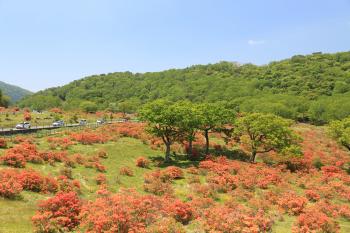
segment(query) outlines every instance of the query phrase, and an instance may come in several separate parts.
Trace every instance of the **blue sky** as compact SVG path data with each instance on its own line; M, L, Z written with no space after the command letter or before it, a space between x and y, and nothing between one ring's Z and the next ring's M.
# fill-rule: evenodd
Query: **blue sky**
M350 51L350 0L247 0L243 1L225 0L65 0L54 1L40 0L0 0L0 80L35 91L49 87L61 85L88 75L128 70L135 72L158 71L171 68L180 68L195 64L206 64L224 60L245 63L265 64L271 61L287 58L296 54L308 54L316 51L329 52Z

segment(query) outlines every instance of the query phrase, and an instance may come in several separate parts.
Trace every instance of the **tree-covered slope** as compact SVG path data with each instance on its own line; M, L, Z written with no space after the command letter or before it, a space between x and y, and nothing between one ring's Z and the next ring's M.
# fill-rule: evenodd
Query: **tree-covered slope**
M30 91L24 89L14 85L8 84L4 82L0 81L0 89L4 95L9 96L11 102L15 102L21 99L25 96L32 94Z
M21 101L19 105L39 109L60 106L67 109L83 108L88 109L115 109L121 106L138 107L146 102L161 98L165 98L174 101L186 99L195 102L208 102L227 101L230 106L242 111L272 112L285 117L302 120L310 120L316 123L322 123L327 122L331 119L340 119L350 114L350 51L341 53L329 54L316 53L306 56L298 55L288 59L260 66L250 64L240 65L228 62L222 62L215 64L193 66L183 69L174 69L161 72L137 73L124 72L96 75L72 82L62 87L48 89L27 97Z

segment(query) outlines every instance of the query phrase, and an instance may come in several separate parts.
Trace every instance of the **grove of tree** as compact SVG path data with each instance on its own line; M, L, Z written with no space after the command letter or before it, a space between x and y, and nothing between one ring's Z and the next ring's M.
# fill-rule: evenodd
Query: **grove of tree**
M222 62L215 64L193 66L183 69L173 69L160 72L136 73L122 72L90 76L70 83L61 87L47 89L25 98L19 102L20 106L40 110L55 107L60 107L66 110L81 108L86 111L108 109L114 111L135 112L146 103L159 99L164 99L171 102L188 101L195 103L215 103L224 101L235 110L241 112L254 112L271 113L286 118L316 124L325 124L333 120L340 120L350 115L350 51L330 54L315 53L307 56L297 55L287 59L260 66L249 64L240 65L232 62Z

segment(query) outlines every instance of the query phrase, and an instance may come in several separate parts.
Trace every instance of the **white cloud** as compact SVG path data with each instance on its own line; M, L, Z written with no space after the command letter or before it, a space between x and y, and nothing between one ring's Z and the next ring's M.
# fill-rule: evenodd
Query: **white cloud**
M265 44L265 41L263 40L254 40L250 39L252 40L248 40L248 44L252 46L257 45Z

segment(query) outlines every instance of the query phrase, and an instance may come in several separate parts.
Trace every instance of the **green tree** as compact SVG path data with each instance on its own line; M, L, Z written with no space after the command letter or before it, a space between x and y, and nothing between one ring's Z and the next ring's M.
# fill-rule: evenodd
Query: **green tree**
M170 159L171 145L179 139L183 135L178 131L177 124L179 120L179 116L173 113L172 103L164 100L156 100L158 101L151 102L145 105L139 112L140 119L148 123L147 132L153 135L162 139L164 143L166 148L165 157L165 161L169 163Z
M209 152L209 132L213 130L218 128L222 128L225 124L232 123L235 114L233 110L231 111L227 110L222 104L216 103L205 103L201 104L198 104L196 108L198 109L198 113L200 118L200 122L199 129L203 131L203 135L205 138L206 143L205 148L205 153L208 154Z
M331 136L338 141L338 142L349 150L350 150L350 117L349 117L342 120L332 121L329 125L328 130Z
M84 111L88 113L92 113L97 111L98 107L97 106L94 102L89 101L85 101L80 104L80 108Z
M195 105L190 102L186 101L180 101L182 102L178 102L171 106L171 110L178 120L175 124L176 127L181 136L183 136L183 139L187 141L188 143L188 155L191 156L193 152L193 141L195 141L196 133L198 132L201 122L200 114L198 110Z
M249 113L237 119L234 123L234 135L240 138L240 143L250 151L250 160L254 162L257 154L262 153L266 153L271 151L275 151L281 153L289 151L296 148L298 138L293 132L290 128L291 121L272 114L254 113Z
M125 118L127 113L131 113L135 112L136 108L136 102L132 100L128 100L118 103L117 107L118 111L122 113L124 118Z

